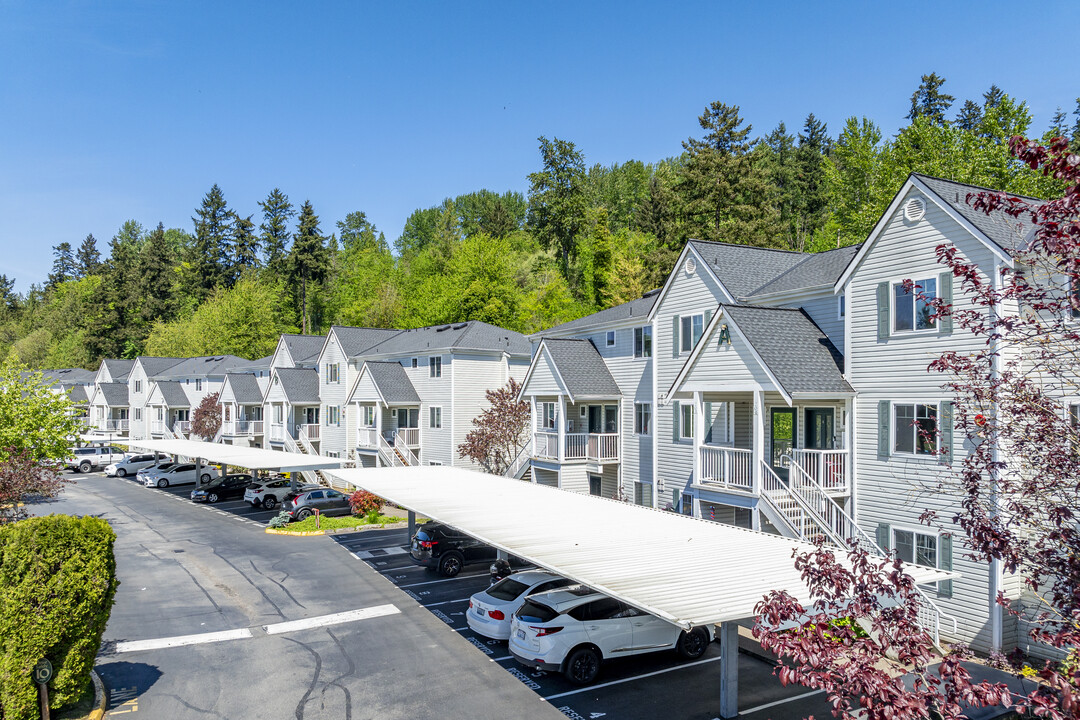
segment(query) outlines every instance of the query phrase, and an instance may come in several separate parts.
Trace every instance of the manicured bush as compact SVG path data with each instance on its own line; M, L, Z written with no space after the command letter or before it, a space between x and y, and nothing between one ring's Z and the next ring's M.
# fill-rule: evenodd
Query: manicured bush
M355 490L349 497L349 503L353 514L358 515L367 515L374 510L377 514L384 503L383 499L366 490Z
M38 691L30 673L39 659L47 658L55 669L49 685L50 705L58 708L76 702L89 686L90 675L111 610L117 586L113 548L116 535L107 522L98 518L55 515L27 519L0 527L0 717L4 720L32 720L39 716Z

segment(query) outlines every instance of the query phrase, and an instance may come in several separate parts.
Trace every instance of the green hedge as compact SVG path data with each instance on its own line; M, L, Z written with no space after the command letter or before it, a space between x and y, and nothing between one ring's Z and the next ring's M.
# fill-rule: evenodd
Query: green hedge
M41 657L49 659L55 670L49 685L50 705L58 708L76 702L86 689L117 588L113 547L116 535L106 521L97 518L51 515L0 526L0 719L5 720L30 720L39 716L37 688L31 677L32 668Z

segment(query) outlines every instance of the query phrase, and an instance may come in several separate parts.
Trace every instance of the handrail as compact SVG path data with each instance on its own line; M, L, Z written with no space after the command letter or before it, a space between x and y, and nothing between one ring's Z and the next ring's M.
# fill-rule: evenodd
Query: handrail
M394 449L404 455L404 460L406 464L412 466L419 465L418 457L413 453L407 442L406 437L401 434L401 430L398 430L395 436L395 440Z
M381 457L383 457L384 462L388 462L391 467L404 467L405 463L399 455L394 451L393 447L388 443L384 437L380 435L378 448Z
M297 453L305 453L290 435L286 432L284 435L283 443L287 451ZM314 471L306 470L300 471L300 473L305 480L313 484L322 484L319 477Z
M503 473L503 477L517 478L518 473L525 464L528 463L532 455L534 441L534 437L530 434L529 440L519 451L517 455L511 463Z

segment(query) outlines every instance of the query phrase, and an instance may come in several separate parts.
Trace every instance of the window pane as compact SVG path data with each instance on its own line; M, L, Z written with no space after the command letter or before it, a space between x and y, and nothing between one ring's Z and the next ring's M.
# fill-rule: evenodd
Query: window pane
M693 423L693 405L683 405L681 408L681 422L680 433L682 438L691 438L694 436Z
M914 329L914 320L913 315L914 311L913 300L913 295L905 290L903 284L899 284L894 287L894 329L898 331Z
M680 348L682 352L690 351L693 347L693 318L688 316L681 318L680 339Z
M918 534L915 536L916 542L916 547L915 564L930 567L937 567L937 538L933 536Z
M695 347L703 332L703 315L695 315L693 318L693 344Z
M642 327L643 339L643 348L642 357L651 357L651 326Z
M936 279L926 279L917 281L921 294L927 296L927 299L919 298L916 301L916 319L917 325L916 329L931 329L935 326L935 322L930 317L934 312L933 308L929 305L928 300L936 297Z
M913 427L914 419L914 405L894 405L894 412L895 425L894 432L895 436L894 451L900 453L914 453L915 449L914 435L915 431Z
M935 454L937 446L937 407L933 405L917 405L917 436L915 440L918 454Z
M643 352L643 328L634 328L634 357L641 357Z
M909 531L896 530L894 533L895 548L897 556L900 560L907 562L914 562L914 534Z

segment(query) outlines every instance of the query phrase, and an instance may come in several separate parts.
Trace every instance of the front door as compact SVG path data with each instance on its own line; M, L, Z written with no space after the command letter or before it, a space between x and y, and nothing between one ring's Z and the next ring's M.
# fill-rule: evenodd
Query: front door
M589 474L589 482L590 494L596 496L600 496L602 492L602 479L600 475Z
M601 406L593 405L588 407L588 432L591 434L595 434L603 432L602 425L602 415L603 407Z
M828 450L834 449L834 410L830 408L807 408L805 414L805 449Z
M796 430L796 410L792 408L772 408L770 422L770 465L780 479L787 482L789 474L788 461L781 458L790 455L795 446Z

